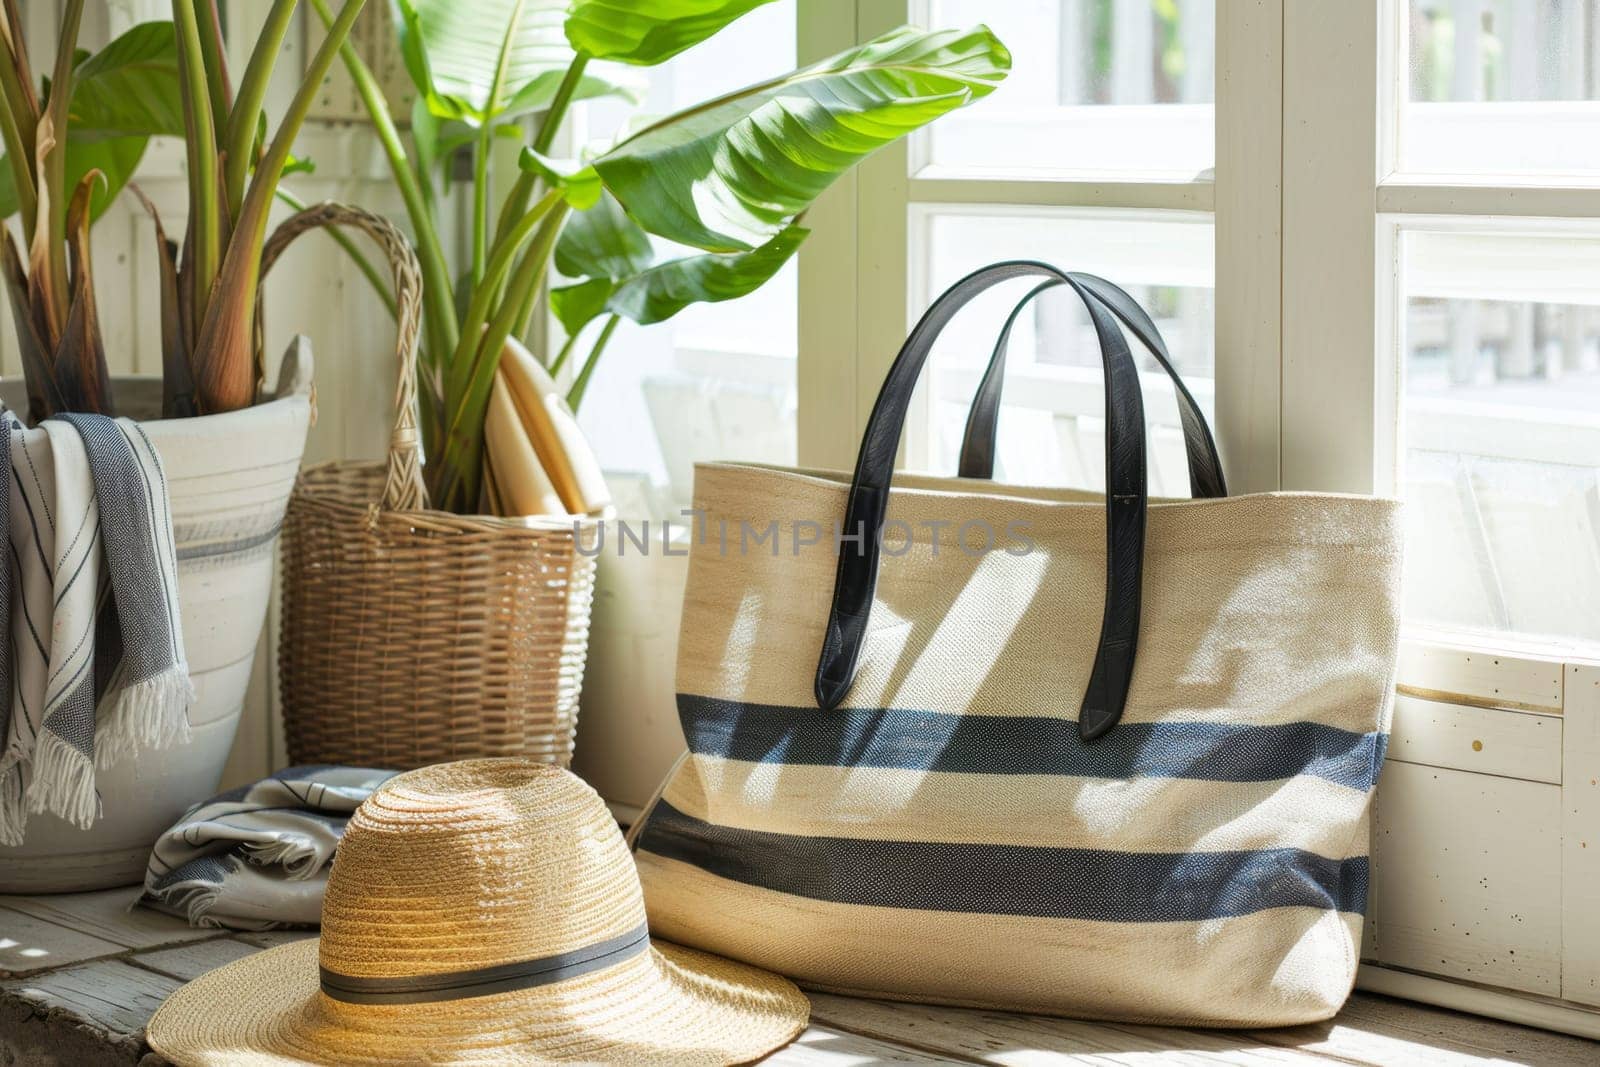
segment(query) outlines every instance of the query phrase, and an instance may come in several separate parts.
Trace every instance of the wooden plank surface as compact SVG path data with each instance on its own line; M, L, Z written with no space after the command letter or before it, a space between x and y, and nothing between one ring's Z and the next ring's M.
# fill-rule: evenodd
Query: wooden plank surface
M1223 1062L1261 1067L1289 1063L1307 1065L1337 1061L1267 1045L1225 1032L1093 1022L879 1001L812 993L813 1019L824 1024L883 1039L959 1055L980 1063L1042 1067L1054 1064L1119 1065L1146 1062L1158 1052L1164 1065L1211 1064Z
M211 940L191 942L174 947L143 952L130 957L129 962L138 967L186 982L221 966L260 951L260 947L227 937L219 937Z
M852 1067L859 1065L887 1063L975 1063L980 1061L963 1059L947 1053L931 1052L834 1029L825 1025L813 1024L790 1044L759 1062L776 1067Z
M1249 1036L1263 1042L1293 1047L1303 1052L1329 1055L1343 1062L1378 1067L1460 1067L1483 1064L1525 1064L1534 1067L1591 1067L1600 1062L1600 1044L1582 1039L1370 994L1357 993L1349 1000L1337 1018L1331 1022L1300 1027L1252 1032Z
M113 1034L137 1035L166 996L183 983L175 979L133 966L122 960L110 959L89 962L25 979L12 980L4 985L6 992L41 1005L68 1011L87 1023Z
M143 1027L165 997L182 984L178 980L130 965L121 959L105 959L0 983L0 1062L30 1064L102 1065L138 1062L147 1050L143 1040Z
M123 946L96 936L5 907L0 907L0 979L22 976L44 970L54 969L90 959L118 954L125 950Z
M263 948L268 948L316 936L319 931L311 929L288 929L281 930L241 932L234 935L237 940Z
M217 930L191 927L183 920L147 909L132 907L141 892L137 886L85 893L27 896L6 896L0 900L6 908L85 933L127 948L139 949L217 936Z
M1494 1063L1568 1067L1600 1065L1600 1044L1368 994L1356 994L1335 1021L1314 1025L1261 1031L1225 1031L1093 1022L812 994L813 1021L798 1040L762 1061L781 1067L848 1067L877 1063L952 1063L1031 1067L1123 1067L1156 1063L1166 1067L1312 1067L1318 1063L1373 1067L1469 1067ZM0 1063L132 1064L157 1062L143 1042L143 1027L161 1000L185 981L259 950L314 935L305 930L240 933L196 929L147 911L124 912L132 891L69 897L0 898L0 923L11 917L11 929L22 933L24 919L41 945L58 930L82 939L57 957L70 965L41 968L29 976L0 981ZM66 960L79 951L110 955L84 962Z

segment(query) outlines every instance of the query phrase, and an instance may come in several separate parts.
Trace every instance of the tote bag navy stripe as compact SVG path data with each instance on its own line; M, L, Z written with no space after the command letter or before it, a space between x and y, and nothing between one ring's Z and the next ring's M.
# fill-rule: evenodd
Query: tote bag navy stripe
M1363 791L1373 788L1386 750L1387 733L1355 733L1319 723L1299 722L1268 726L1198 722L1128 723L1091 747L1080 740L1076 720L1022 716L974 716L933 711L852 708L819 717L812 709L757 705L679 693L678 704L690 753L761 763L893 768L937 772L1110 777L1157 776L1233 782L1272 781L1307 774Z
M1108 281L1012 262L970 275L932 306L889 372L853 475L721 463L698 466L693 504L701 530L777 522L784 544L801 527L910 531L892 552L825 539L778 555L730 551L714 536L693 543L678 647L679 714L690 750L634 833L652 931L663 937L779 971L815 988L935 1002L1136 1021L1237 1026L1294 1024L1333 1016L1353 985L1368 881L1369 805L1387 745L1397 639L1400 517L1392 500L1289 492L1227 498L1210 433L1180 385L1195 501L1147 501L1137 373L1117 322L1134 331L1170 370L1170 358L1147 316ZM953 309L999 279L1054 278L1089 307L1107 367L1108 497L1068 490L993 488L979 478L890 480L894 451L917 373ZM1031 550L962 552L958 530L971 523L1028 529ZM992 432L1003 342L979 392L968 434ZM993 442L969 441L963 464L981 471Z
M981 914L1073 918L1112 922L1198 921L1239 916L1273 908L1300 907L1360 912L1367 892L1367 856L1336 860L1293 849L1175 854L783 835L719 827L684 814L663 801L655 808L640 847L661 856L687 862L726 879L804 897L841 903Z

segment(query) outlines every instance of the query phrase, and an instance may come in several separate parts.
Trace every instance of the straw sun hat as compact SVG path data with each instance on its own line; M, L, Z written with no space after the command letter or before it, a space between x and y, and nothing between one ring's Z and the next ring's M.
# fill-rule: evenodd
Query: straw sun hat
M754 1059L792 1039L808 1022L809 1002L789 981L750 967L648 939L639 880L620 832L598 794L570 773L523 759L469 761L429 767L394 777L362 804L349 823L325 892L321 937L270 949L211 972L176 991L158 1011L147 1029L149 1045L179 1065L297 1063L368 1064L406 1062L499 1064L574 1061L608 1063L735 1063Z

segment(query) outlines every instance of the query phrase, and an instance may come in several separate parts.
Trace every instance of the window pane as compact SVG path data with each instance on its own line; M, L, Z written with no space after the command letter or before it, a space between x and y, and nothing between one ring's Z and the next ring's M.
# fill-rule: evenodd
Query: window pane
M1600 229L1580 232L1412 231L1402 237L1405 295L1405 495L1408 502L1405 593L1408 621L1453 627L1600 642Z
M1409 64L1407 101L1402 118L1400 163L1403 170L1435 173L1560 174L1600 176L1600 139L1594 135L1600 118L1600 77L1594 38L1600 27L1600 0L1408 0L1404 31Z
M731 302L693 305L669 321L644 328L623 320L605 351L580 408L580 424L597 450L622 516L675 516L690 500L693 462L711 459L737 459L786 464L796 463L797 272L793 260L755 294ZM795 0L781 0L754 10L707 41L649 72L648 98L637 108L607 101L581 106L582 140L608 137L633 113L661 115L789 71L796 65ZM598 322L587 327L571 359L578 364L600 328ZM661 246L659 257L693 254L692 250Z
M987 23L1012 52L1014 65L1006 80L990 97L945 117L920 136L920 162L940 171L1006 174L1113 172L1190 178L1213 165L1213 125L1215 0L1006 0L929 0L919 24L942 28Z
M1162 212L1060 211L984 208L971 212L919 209L913 232L922 234L913 258L917 312L968 271L999 259L1032 258L1100 275L1128 289L1157 322L1192 393L1210 417L1213 392L1213 246L1210 216ZM997 477L1011 483L1104 489L1103 380L1094 330L1076 296L1057 288L1040 297L1020 316L1012 335L1000 425ZM1020 280L984 293L955 318L935 347L909 440L911 465L954 474L970 402L1006 315L1035 282ZM1134 341L1143 372L1146 414L1151 428L1151 493L1187 496L1187 471L1173 390L1153 359Z

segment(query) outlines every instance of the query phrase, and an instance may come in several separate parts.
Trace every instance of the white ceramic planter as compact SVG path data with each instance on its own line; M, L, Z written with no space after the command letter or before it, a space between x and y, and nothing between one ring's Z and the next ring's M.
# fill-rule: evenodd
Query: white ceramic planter
M591 620L588 662L581 698L573 770L591 785L627 819L647 804L686 745L677 714L675 680L679 622L688 571L686 556L664 555L658 538L646 557L631 550L619 559L612 536L608 536L604 555L598 559L595 596Z
M179 569L179 595L185 649L197 697L190 711L192 740L183 747L140 753L96 774L103 812L86 831L51 815L29 815L23 845L0 848L0 892L80 891L140 882L152 844L188 807L214 794L236 731L270 594L277 536L300 463L311 414L309 342L299 337L286 357L276 398L241 411L189 419L144 421L143 425L162 460L170 491ZM114 384L120 410L136 416L159 411L159 380L119 378ZM19 381L0 388L8 403L21 403Z

